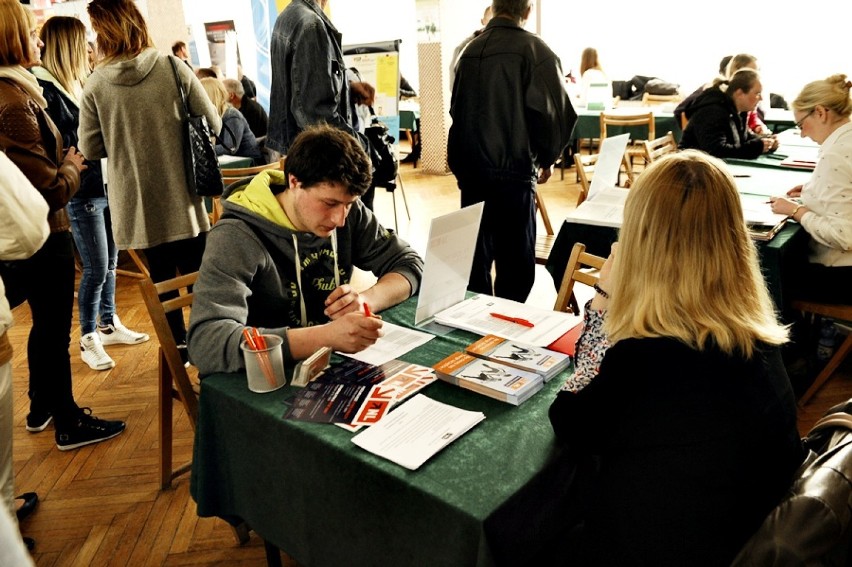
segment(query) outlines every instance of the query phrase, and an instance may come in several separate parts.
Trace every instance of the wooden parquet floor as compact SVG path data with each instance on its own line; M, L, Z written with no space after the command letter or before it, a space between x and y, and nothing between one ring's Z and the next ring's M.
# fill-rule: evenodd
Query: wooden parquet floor
M42 500L37 509L21 526L24 534L37 540L34 556L37 566L153 566L208 565L249 566L266 564L262 541L254 534L247 545L238 546L229 527L219 519L198 518L189 490L189 475L177 479L170 490L160 491L158 481L157 378L157 339L139 345L107 347L117 366L108 372L91 371L80 359L77 348L80 336L76 310L71 341L71 355L75 397L79 405L92 407L96 416L127 421L127 431L111 441L64 453L55 448L52 425L42 433L30 434L24 428L28 408L27 389L26 343L31 319L27 305L15 309L16 325L9 331L14 350L14 467L16 474L16 492L36 491ZM458 208L458 194L453 176L432 176L404 164L401 174L412 218L409 222L397 189L398 232L418 250L424 251L430 218ZM119 315L128 327L154 334L134 278L118 277L117 302ZM829 406L852 396L852 374L848 363L802 413L802 427L806 429ZM555 226L574 205L577 193L573 169L560 182L558 170L542 191ZM175 412L175 463L190 459L194 435L180 407ZM550 308L555 298L552 280L540 266L530 303ZM376 211L386 226L394 226L391 194L380 189L376 197Z

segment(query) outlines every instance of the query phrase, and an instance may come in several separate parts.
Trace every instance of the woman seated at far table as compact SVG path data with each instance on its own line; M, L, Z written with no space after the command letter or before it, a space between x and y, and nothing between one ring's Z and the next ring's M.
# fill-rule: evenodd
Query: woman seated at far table
M685 112L689 121L684 131L679 147L683 149L698 149L719 158L738 158L753 159L765 153L773 151L778 148L778 140L774 135L760 137L748 128L748 114L756 109L758 104L762 99L762 85L757 71L745 68L736 72L728 79L717 78L711 87L706 89Z
M229 155L253 158L253 165L262 165L264 162L259 144L246 119L241 113L228 102L229 96L227 90L221 80L209 77L201 79L202 86L222 119L222 131L217 137L215 149L217 155Z
M811 236L809 262L803 271L798 272L801 279L797 297L832 303L852 304L852 158L852 133L850 88L852 84L845 75L839 74L807 84L792 104L795 119L803 137L808 137L821 145L818 163L809 182L791 189L785 197L772 198L772 212L788 215L799 222Z
M720 162L699 152L685 151L662 158L643 172L627 197L620 240L602 269L596 297L587 306L587 326L578 343L578 367L587 363L580 359L602 357L596 376L581 390L569 381L557 395L549 414L557 440L577 456L581 464L579 480L584 489L584 525L577 565L620 565L691 566L728 565L773 507L780 501L804 455L797 430L794 396L778 350L787 339L787 329L779 324L758 264L756 249L749 236L734 182ZM604 354L595 346L601 341L612 343Z

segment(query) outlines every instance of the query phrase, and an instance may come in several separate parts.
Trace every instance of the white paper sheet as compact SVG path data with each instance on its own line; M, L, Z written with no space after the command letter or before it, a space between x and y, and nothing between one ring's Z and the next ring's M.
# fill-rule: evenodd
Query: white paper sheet
M629 139L629 133L605 138L601 144L598 159L594 167L594 171L587 196L587 201L595 200L599 192L606 188L615 187L618 183L619 172Z
M580 317L567 313L543 309L506 299L492 296L476 295L437 314L435 318L437 322L449 326L466 330L483 335L492 334L508 339L516 340L537 346L547 346L567 332L581 321ZM526 320L533 324L532 328L494 317L490 313L497 313Z
M593 200L586 200L568 214L565 221L575 223L619 228L623 221L623 215L624 205L629 191L618 187L608 187L599 191Z
M435 454L486 418L483 413L468 411L435 401L421 394L417 394L365 431L353 437L351 442L368 451L414 471Z
M371 346L357 353L337 353L377 366L386 363L397 358L434 338L435 335L403 327L387 322L383 322L382 330L385 334L378 341Z

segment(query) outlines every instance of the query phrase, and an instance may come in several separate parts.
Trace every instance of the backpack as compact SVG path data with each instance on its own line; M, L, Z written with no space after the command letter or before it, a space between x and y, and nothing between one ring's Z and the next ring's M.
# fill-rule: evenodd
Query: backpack
M371 125L367 126L364 132L370 144L370 157L374 168L372 185L376 187L383 187L390 191L394 191L396 187L396 178L398 173L399 163L394 148L395 138L389 134L388 127L373 114Z

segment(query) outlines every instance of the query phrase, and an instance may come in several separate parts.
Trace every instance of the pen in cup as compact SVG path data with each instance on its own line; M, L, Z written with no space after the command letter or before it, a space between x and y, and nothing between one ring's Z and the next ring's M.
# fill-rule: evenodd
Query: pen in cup
M255 351L258 358L259 364L266 379L271 387L276 387L276 380L270 359L266 350L266 341L259 333L256 327L251 327L251 331L248 327L243 329L243 335L251 350Z

